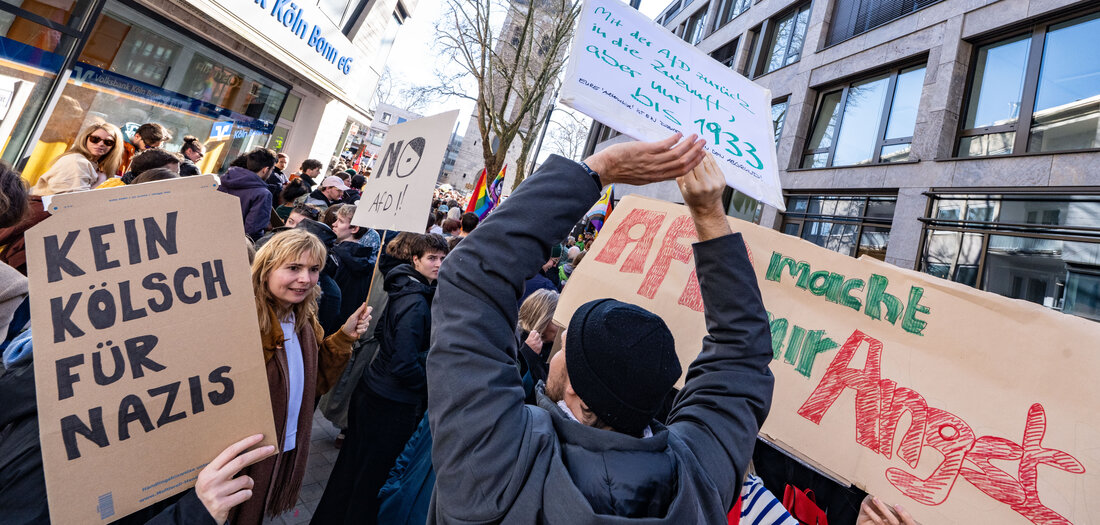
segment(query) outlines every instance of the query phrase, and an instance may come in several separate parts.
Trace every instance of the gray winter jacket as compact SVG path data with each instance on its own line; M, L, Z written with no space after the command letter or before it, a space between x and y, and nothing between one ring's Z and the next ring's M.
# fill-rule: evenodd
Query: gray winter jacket
M701 353L689 369L685 386L676 399L666 428L654 423L654 437L640 438L584 426L569 420L543 397L539 406L524 405L524 391L516 364L516 302L527 278L536 273L548 257L553 244L562 238L599 197L599 188L576 162L555 155L449 255L442 267L433 311L432 346L427 361L429 419L434 438L433 462L437 475L429 521L433 523L556 523L572 525L627 522L689 524L720 524L735 500L759 428L768 413L772 392L770 332L756 280L739 233L693 245L709 335L703 339Z

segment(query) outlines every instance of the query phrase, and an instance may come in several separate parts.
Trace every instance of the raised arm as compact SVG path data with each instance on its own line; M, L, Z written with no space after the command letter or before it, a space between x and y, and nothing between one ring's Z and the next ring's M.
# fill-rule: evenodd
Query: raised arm
M448 256L442 266L432 312L432 347L427 360L429 418L434 440L433 461L437 476L434 496L436 512L456 521L492 521L500 518L521 489L534 456L535 439L527 439L529 413L523 408L524 390L516 364L517 303L526 282L548 259L552 244L562 239L598 198L601 187L577 162L554 155ZM654 143L630 143L615 145L585 160L605 184L619 181L639 183L670 179L686 172L700 160L702 142L686 141L673 148L680 136L675 135L668 140Z
M710 465L708 472L723 491L723 503L732 504L754 447L756 436L769 410L774 380L768 368L772 356L770 333L756 278L741 235L732 233L720 202L725 183L713 159L708 156L701 166L678 181L695 223L700 241L694 245L696 268L701 290L708 334L703 340L703 350L689 368L685 385L676 399L669 418L670 428L682 436L704 465Z

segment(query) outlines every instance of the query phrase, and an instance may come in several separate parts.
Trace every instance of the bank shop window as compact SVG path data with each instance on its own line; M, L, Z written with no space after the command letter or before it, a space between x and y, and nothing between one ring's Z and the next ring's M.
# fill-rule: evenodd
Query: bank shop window
M1016 195L934 194L929 216L921 221L926 223L919 269L930 274L1008 297L1029 301L1071 314L1100 321L1100 195Z
M279 114L287 95L287 88L262 74L158 22L134 8L108 1L99 17L51 116L23 171L24 176L32 182L49 168L54 158L67 149L82 128L93 123L108 122L119 126L128 139L141 123L154 122L166 126L173 138L163 146L170 151L179 151L184 135L193 135L204 141L207 152L198 165L202 173L222 172L238 154L269 143Z
M881 260L885 260L897 197L890 195L793 195L788 197L787 210L783 215L781 231L786 234L802 238L824 248L853 257L864 255Z
M969 157L1093 149L1100 148L1100 54L1094 51L1100 47L1100 12L1070 20L1037 27L1027 33L978 47L972 60L973 68L959 133L957 157Z
M802 168L814 168L900 162L909 161L918 108L924 81L925 65L896 70L852 83L842 88L827 92L819 98L814 122L801 165Z
M3 152L3 160L13 165L18 163L24 149L33 134L35 118L48 100L51 87L56 81L63 65L65 56L71 53L83 35L79 29L86 17L90 17L88 3L71 0L58 0L47 2L28 0L13 2L6 0L0 3L0 148Z

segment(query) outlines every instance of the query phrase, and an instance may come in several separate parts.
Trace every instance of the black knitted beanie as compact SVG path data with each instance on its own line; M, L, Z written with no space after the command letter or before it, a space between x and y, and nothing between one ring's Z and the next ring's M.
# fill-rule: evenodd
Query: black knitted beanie
M634 435L640 434L661 408L663 400L680 376L682 369L675 351L675 342L669 329L661 318L640 307L612 299L601 299L585 303L573 315L569 324L565 348L567 372L573 389L585 404L603 421L618 431Z

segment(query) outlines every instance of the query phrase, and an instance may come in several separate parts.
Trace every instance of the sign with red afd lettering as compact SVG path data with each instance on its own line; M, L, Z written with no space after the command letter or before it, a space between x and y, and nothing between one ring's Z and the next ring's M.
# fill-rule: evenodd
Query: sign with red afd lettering
M1100 324L1019 300L1014 300L868 258L852 258L766 228L731 218L731 227L743 235L759 283L771 330L775 387L772 408L760 434L836 477L850 482L892 504L901 504L924 524L959 523L1095 523L1092 505L1100 491L1100 426L1094 413L1100 398L1094 379L1100 370L1100 355L1093 350L1100 337ZM611 297L647 308L665 319L674 335L685 374L700 349L706 331L702 296L691 247L697 232L685 206L628 195L619 203L588 254L569 280L554 317L564 327L578 306L591 299Z

